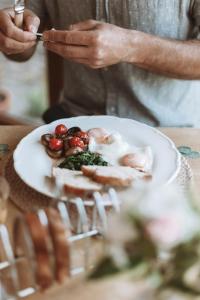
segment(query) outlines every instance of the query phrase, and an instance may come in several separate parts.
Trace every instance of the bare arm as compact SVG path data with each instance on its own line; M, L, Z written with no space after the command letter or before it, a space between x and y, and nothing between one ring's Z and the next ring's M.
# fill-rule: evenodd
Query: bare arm
M132 63L144 69L171 77L183 79L200 79L200 41L196 40L181 41L175 40L170 40L161 38L143 33L139 32L132 32L132 39L133 47L137 49L136 54L130 55L127 62Z
M48 50L55 52L63 57L96 69L105 67L122 62L131 63L141 68L160 74L175 78L186 79L200 79L200 41L195 40L187 41L180 41L165 39L137 31L124 29L117 26L90 20L73 25L69 31L49 31L44 34L45 46Z

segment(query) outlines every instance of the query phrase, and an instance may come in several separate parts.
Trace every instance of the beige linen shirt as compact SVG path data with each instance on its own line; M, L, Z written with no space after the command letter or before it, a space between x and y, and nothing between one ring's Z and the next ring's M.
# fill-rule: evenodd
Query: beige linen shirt
M65 111L67 117L71 116L84 115L104 114L115 115L122 117L132 118L154 126L200 126L200 80L179 80L155 74L137 67L131 64L123 63L111 66L107 68L96 70L91 69L83 65L65 60L64 64L65 84L60 104ZM200 0L165 0L28 0L27 6L30 8L44 21L48 18L51 22L51 26L57 29L67 29L69 25L78 22L89 19L95 19L111 23L126 28L141 31L166 38L182 40L194 39L198 37L198 25L200 25Z

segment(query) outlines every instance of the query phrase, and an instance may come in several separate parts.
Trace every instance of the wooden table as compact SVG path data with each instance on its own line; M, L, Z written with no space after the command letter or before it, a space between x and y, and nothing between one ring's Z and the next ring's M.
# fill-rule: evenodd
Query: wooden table
M159 129L166 135L173 140L177 147L182 145L189 146L195 150L200 151L200 129L180 128L167 128L163 129ZM13 151L20 140L34 128L27 126L0 126L0 143L4 143L9 145L10 150ZM55 287L46 294L36 295L29 297L34 300L34 299L41 300L39 299L47 300L45 299L51 300L55 299L64 300L66 297L66 290L63 286L62 288ZM200 186L200 159L196 159L194 160L189 160L190 165L192 169L194 176L194 181L197 188ZM7 221L9 226L11 224L13 219L17 214L21 213L17 207L10 201L8 201L8 219ZM6 155L4 159L0 160L0 172L5 165L6 161Z

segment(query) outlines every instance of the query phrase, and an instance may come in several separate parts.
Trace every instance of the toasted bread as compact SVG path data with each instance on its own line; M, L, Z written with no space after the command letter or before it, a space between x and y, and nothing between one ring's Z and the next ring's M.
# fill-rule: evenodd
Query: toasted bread
M89 196L93 194L95 191L99 191L99 192L103 189L102 185L83 175L84 174L80 171L73 171L65 169L55 168L53 170L53 176L59 180L63 184L64 190L66 193L75 195L81 197L85 196L85 195Z
M105 166L82 166L82 171L84 175L90 177L95 181L99 183L118 187L126 187L131 185L133 181L133 180L140 179L148 179L152 177L148 174L140 172L139 171L129 167L117 166L113 166L109 167Z
M93 177L96 171L98 166L82 166L82 167L81 169L83 174L88 177Z

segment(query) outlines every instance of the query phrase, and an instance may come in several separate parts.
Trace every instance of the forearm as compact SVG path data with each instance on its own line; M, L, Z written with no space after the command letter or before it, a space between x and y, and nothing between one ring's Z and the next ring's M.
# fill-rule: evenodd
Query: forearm
M149 71L165 75L170 77L190 80L195 79L200 79L200 41L195 40L183 41L165 39L155 36L139 32L134 32L129 33L132 34L132 39L131 37L133 50L131 54L131 50L128 55L127 61Z

